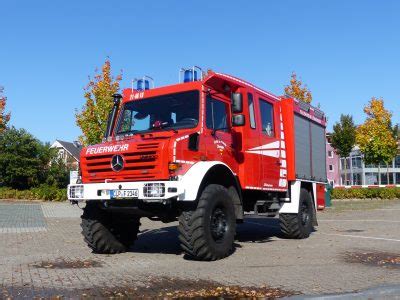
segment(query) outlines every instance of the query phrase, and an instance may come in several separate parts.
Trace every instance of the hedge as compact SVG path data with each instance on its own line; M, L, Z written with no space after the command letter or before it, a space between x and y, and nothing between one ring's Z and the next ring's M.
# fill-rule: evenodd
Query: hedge
M67 199L67 190L58 188L54 186L46 185L41 185L41 186L29 189L30 190L21 190L13 189L6 187L0 187L0 199L15 199L36 200L59 201L63 201Z
M339 188L341 189L336 188L331 191L331 195L332 199L369 199L367 198L374 199L372 198L379 199L393 199L400 198L400 188L394 187L389 188Z
M29 189L30 190L18 190L5 187L0 187L0 199L15 199L36 200L59 201L67 200L67 190L48 185L41 185L41 186ZM331 198L334 199L395 199L400 199L400 188L394 187L392 188L336 188L331 191Z

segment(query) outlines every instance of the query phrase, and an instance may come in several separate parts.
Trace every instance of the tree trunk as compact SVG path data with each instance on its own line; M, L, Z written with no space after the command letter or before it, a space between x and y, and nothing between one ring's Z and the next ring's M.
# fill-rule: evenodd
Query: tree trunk
M381 185L381 178L380 167L380 163L378 163L378 185Z
M389 164L387 164L387 185L390 185L390 181L389 170Z
M344 171L345 179L344 185L347 185L347 160L345 157L344 162L344 169L345 173Z

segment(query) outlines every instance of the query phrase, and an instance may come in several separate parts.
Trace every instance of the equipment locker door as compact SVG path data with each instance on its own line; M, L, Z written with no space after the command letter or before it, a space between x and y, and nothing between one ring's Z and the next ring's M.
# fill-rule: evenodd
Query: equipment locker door
M278 137L280 133L280 129L276 121L276 117L278 114L276 103L272 100L261 97L258 97L259 121L261 125L260 134L260 151L262 162L262 171L261 184L264 189L271 188L279 188L280 168L280 160L281 156L280 145L280 140Z

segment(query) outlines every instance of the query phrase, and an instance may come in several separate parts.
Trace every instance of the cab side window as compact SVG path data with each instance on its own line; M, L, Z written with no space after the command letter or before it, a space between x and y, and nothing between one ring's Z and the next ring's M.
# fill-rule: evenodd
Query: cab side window
M229 130L228 129L228 110L229 108L227 104L219 100L215 99L211 97L207 97L206 108L206 124L207 128L215 130L216 129L222 129L225 131Z
M255 113L253 97L253 95L252 93L248 93L248 102L249 114L250 126L253 130L254 129L256 128Z
M265 100L260 98L259 100L260 113L262 124L262 132L267 135L271 137L275 136L274 127L273 109L273 105Z

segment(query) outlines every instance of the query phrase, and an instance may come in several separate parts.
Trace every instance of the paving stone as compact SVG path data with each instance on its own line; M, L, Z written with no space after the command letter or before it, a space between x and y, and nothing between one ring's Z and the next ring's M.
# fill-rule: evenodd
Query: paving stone
M14 233L31 232L35 232L46 231L46 223L41 208L40 204L20 204L14 203L12 204L0 204L0 233Z
M82 211L77 205L73 205L68 202L66 204L65 202L61 203L46 202L46 203L41 204L41 208L43 212L44 217L47 218L78 218L82 215Z
M247 223L238 226L235 252L228 258L213 262L202 262L186 260L181 252L178 243L176 223L164 224L143 219L139 239L131 251L116 255L103 255L93 254L83 241L80 231L80 209L67 203L46 203L38 204L0 203L0 234L0 256L0 286L15 292L17 296L20 288L29 288L32 292L27 297L32 297L44 291L57 293L62 290L67 291L97 287L118 287L124 284L135 286L145 285L149 277L175 277L183 279L206 279L216 281L220 283L244 286L258 286L265 285L299 291L306 294L321 294L353 291L388 284L400 284L400 273L398 269L393 269L346 262L342 257L346 251L382 251L400 254L400 239L399 204L391 209L363 211L323 212L319 214L319 227L307 240L286 240L280 238L278 220L272 219L250 218ZM54 263L62 261L74 262L92 260L99 263L99 267L77 268L65 268L53 267ZM384 240L377 240L372 237L380 237Z

